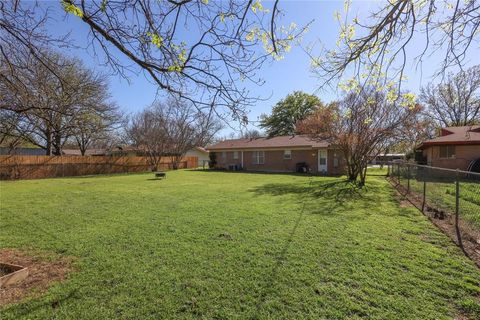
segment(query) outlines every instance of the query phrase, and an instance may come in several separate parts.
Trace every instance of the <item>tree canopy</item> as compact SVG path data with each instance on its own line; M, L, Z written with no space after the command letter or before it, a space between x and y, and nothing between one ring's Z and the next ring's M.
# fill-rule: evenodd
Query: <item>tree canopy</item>
M320 107L312 114L298 124L298 130L303 133L308 134L317 139L330 141L343 153L348 171L348 177L351 182L358 182L361 187L365 182L367 165L372 156L376 156L398 136L402 134L402 131L416 124L416 116L420 110L419 106L412 101L408 93L402 95L395 99L390 99L387 91L380 91L375 87L363 87L358 91L346 92L341 100Z
M260 126L267 132L265 133L269 136L293 135L297 133L296 126L297 122L302 120L315 111L317 107L322 104L320 100L317 96L309 94L300 91L296 91L288 95L273 107L271 115L262 115L261 123Z
M151 105L143 110L136 113L132 118L127 126L127 139L148 157L153 170L157 170L162 158L167 155L173 157L173 161L174 169L177 169L180 162L188 150L198 146L204 146L210 143L215 135L222 127L221 123L210 113L205 113L196 109L190 102L171 98L164 101L156 101Z
M243 1L239 0L218 1L198 0L174 1L156 1L62 0L61 4L67 15L84 23L89 29L89 36L77 42L91 48L93 53L116 73L128 78L132 74L144 73L146 77L158 86L159 91L190 102L198 109L214 109L220 115L239 120L246 119L246 106L251 105L258 100L246 90L248 83L260 84L264 82L256 75L263 62L274 59L281 59L306 29L295 24L281 25L278 21L282 14L278 0L267 5L258 0ZM50 19L54 18L58 11L45 9L40 3L31 3L13 0L0 3L0 41L13 43L21 50L31 52L35 58L43 62L47 59L40 48L50 45L68 44L68 39L54 36L43 28Z
M466 126L480 123L480 66L476 66L456 74L448 74L444 83L436 85L429 85L422 88L420 98L426 107L425 116L439 126L445 127L448 126Z
M392 1L378 2L372 8L367 17L360 17L351 10L351 0L345 0L344 13L336 12L335 16L339 23L341 31L335 48L318 52L310 51L313 70L319 77L322 85L336 85L338 79L352 76L358 81L367 84L380 80L394 81L398 88L407 77L405 70L410 58L416 62L416 66L421 68L423 61L433 54L443 56L443 60L433 72L442 78L448 68L463 68L469 61L469 54L478 49L480 21L480 1L476 0L432 0Z
M2 75L0 79L0 118L2 123L0 127L0 135L20 138L46 150L47 155L61 155L63 146L70 138L83 136L80 149L85 150L92 141L93 135L99 135L120 118L118 108L110 99L107 78L103 75L87 68L77 59L71 58L50 50L44 50L44 55L49 58L42 62L28 54L21 58L14 61L17 67L13 68L0 56L0 70Z

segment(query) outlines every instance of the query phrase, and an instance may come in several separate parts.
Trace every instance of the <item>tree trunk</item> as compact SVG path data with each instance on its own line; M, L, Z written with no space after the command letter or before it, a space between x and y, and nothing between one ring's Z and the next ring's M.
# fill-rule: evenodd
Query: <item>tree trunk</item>
M45 147L45 151L47 156L51 156L52 154L52 133L50 128L47 128L45 132L46 143Z
M367 165L363 165L360 171L360 180L358 184L359 187L363 187L365 184L366 179Z
M61 139L60 135L56 134L55 133L54 140L54 154L60 156L62 155L62 152Z

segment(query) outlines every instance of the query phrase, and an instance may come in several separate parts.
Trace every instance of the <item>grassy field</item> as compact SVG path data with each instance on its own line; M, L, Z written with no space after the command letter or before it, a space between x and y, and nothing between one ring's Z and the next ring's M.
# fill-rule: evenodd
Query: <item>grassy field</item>
M2 320L27 318L90 319L246 319L360 319L423 319L480 318L480 272L445 235L441 233L415 209L399 206L393 190L382 176L369 176L366 188L359 191L340 178L306 177L302 176L191 171L169 172L167 180L153 181L150 175L125 175L5 182L0 182L0 248L18 248L32 252L50 252L75 258L76 272L70 274L66 281L53 285L46 294L0 310Z
M475 182L461 181L459 190L460 196L459 202L460 210L460 217L466 222L476 229L480 229L480 182ZM427 204L431 205L439 209L445 210L451 214L455 213L456 201L456 187L454 181L446 182L428 181L426 187L426 194ZM410 191L416 194L420 200L423 196L423 180L410 179ZM401 183L405 190L407 187L407 180L402 178Z

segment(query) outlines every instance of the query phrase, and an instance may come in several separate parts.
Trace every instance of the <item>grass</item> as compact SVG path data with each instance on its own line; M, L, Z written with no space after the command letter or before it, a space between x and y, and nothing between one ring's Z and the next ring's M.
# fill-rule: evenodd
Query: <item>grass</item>
M150 175L125 175L5 182L0 182L0 246L76 257L76 272L70 274L67 280L52 286L46 294L1 309L2 319L41 318L76 319L246 319L360 319L450 319L457 316L480 318L480 272L452 242L415 209L399 206L393 190L382 176L370 176L364 189L358 190L340 178L310 177L292 175L187 171L168 172L168 179L153 182Z
M459 200L460 216L464 221L469 223L473 227L480 230L480 181L460 181L459 193L460 195ZM440 209L446 210L450 213L455 213L456 203L456 187L454 181L447 182L437 181L427 181L426 188L426 195L427 203ZM423 180L410 179L410 184L411 192L415 193L420 198L422 198L423 190ZM407 187L407 182L406 178L401 180L402 186L406 189Z

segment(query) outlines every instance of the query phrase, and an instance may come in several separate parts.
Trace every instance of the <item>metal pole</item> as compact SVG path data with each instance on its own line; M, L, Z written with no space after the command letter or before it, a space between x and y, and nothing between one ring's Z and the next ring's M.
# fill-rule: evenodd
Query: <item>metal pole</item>
M456 173L456 183L455 181L456 186L456 190L455 197L456 195L455 212L455 227L458 243L463 252L465 253L465 252L462 241L461 236L459 225L459 191L460 193L459 184L459 173L457 168Z
M424 180L423 183L423 199L422 208L422 212L424 212L426 200L426 179L424 178L426 178L424 175L423 180Z
M407 164L407 195L410 191L410 166L411 165Z

